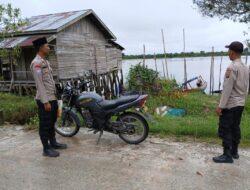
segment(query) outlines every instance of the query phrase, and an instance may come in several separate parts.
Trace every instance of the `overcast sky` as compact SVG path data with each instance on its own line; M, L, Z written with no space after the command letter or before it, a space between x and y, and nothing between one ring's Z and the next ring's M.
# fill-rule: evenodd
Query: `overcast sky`
M24 17L60 12L87 9L93 9L98 15L117 37L118 41L125 49L125 54L141 54L143 49L143 43L146 47L146 53L163 53L161 34L161 28L164 28L167 52L180 52L183 50L182 35L182 29L185 28L186 34L186 51L210 51L213 45L216 51L226 50L223 47L230 42L236 40L243 41L247 38L242 33L247 30L247 25L225 20L221 21L216 18L204 18L192 3L192 0L1 0L1 3L11 3L16 7L20 8Z

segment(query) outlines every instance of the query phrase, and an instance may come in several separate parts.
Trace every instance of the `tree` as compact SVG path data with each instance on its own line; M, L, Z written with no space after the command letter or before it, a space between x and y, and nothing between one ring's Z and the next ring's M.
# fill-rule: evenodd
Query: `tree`
M8 37L12 37L18 33L20 28L27 23L27 20L21 18L21 12L19 8L13 8L11 4L3 5L5 4L0 4L0 42L7 38ZM17 47L15 47L11 49L0 49L0 57L2 57L11 56L13 59L14 57L13 61L14 63L16 59L15 58L19 57L21 48Z
M222 19L230 19L234 21L244 22L245 23L249 23L250 21L250 0L193 0L194 4L196 4L203 15L211 17L217 16Z

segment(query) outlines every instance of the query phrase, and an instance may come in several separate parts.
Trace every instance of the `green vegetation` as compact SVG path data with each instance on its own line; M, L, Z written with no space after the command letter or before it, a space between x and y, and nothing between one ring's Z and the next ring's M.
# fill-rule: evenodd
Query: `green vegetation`
M18 8L14 8L9 2L7 5L3 4L0 4L0 26L1 30L0 35L0 41L4 40L5 39L10 36L20 33L20 28L26 24L27 22L27 20L22 18L21 15L21 10ZM0 49L0 57L3 58L7 58L11 57L11 64L17 64L18 61L20 57L21 52L21 48L18 46L15 47L10 49Z
M164 96L150 96L147 105L149 107L149 111L153 114L156 107L166 105L176 108L184 108L188 114L186 116L182 117L165 116L163 117L156 116L155 122L151 123L150 131L154 134L158 134L161 136L172 136L179 137L186 136L202 140L208 139L213 142L220 142L217 138L218 117L215 113L215 108L216 108L219 97L206 95L202 93L196 92L185 94L178 97ZM250 119L250 99L249 97L246 106L242 119L241 127L242 131L242 140L243 144L250 145L250 125L249 127Z
M212 96L197 92L183 93L177 90L176 89L177 85L175 81L164 81L157 78L152 85L157 84L161 84L161 90L156 94L149 91L150 95L146 105L148 109L146 112L154 116L150 126L150 133L162 137L173 137L179 140L189 140L195 139L199 141L204 141L214 143L221 143L217 135L218 117L215 113L215 109L219 100L219 96ZM38 125L37 108L34 100L30 97L21 97L14 95L4 93L0 93L0 106L4 113L5 121L16 124L26 124L26 129L35 129ZM242 145L246 146L250 146L250 98L249 96L242 119L241 130L242 128ZM186 116L182 117L167 116L161 117L155 114L155 109L160 106L164 106L166 105L175 108L182 108L186 110ZM143 79L147 82L147 78Z
M151 93L152 89L147 91L150 95L146 105L147 107L147 112L155 116L150 126L150 132L153 134L161 136L161 137L170 136L180 139L188 138L188 139L192 138L197 140L215 143L221 143L217 136L218 122L218 116L214 113L219 100L219 96L207 95L201 92L189 92L184 93L178 90L178 86L175 81L155 79L153 83L151 83L151 87L157 86L161 86L161 90L156 93ZM250 145L250 98L249 96L246 106L242 119L241 130L242 128L242 141L244 145ZM181 108L186 110L186 116L182 117L167 116L161 117L155 114L155 109L161 106L168 106L174 108ZM130 70L130 74L128 80L133 80L135 75L131 74L139 71L138 67L143 67L141 66L135 66ZM148 75L143 75L143 81L151 81L151 75L148 79L146 76ZM133 83L132 89L139 89L141 86L135 86L137 83ZM145 73L151 73L141 70L149 70L146 68L140 68L140 72ZM131 76L133 78L129 78Z
M184 56L187 57L210 57L212 54L212 52L209 52L201 51L199 52L189 52L185 53L181 52L182 53L167 53L166 56L167 58L183 58ZM143 59L143 55L142 54L138 55L125 55L124 53L123 58L124 59ZM229 54L226 52L220 51L222 52L214 52L214 56L226 56ZM146 57L144 58L149 59L153 59L154 57L154 55L152 54L148 54L144 56ZM156 54L156 58L164 58L165 56L164 54ZM250 55L250 52L248 52L248 55ZM248 51L246 50L245 50L246 52Z
M148 90L146 91L150 91L154 90L152 88L156 82L156 81L158 77L158 73L155 71L151 69L145 68L139 64L130 68L129 73L127 78L128 88L131 90L142 90L143 88L143 91Z
M7 122L15 124L23 124L30 123L37 113L37 110L35 102L33 98L29 97L22 97L11 94L5 93L0 93L0 109L3 110L4 114L4 120Z

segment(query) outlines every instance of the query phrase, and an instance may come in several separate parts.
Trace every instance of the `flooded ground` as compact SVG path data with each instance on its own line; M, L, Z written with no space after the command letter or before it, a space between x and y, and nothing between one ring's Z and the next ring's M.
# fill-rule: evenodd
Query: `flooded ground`
M203 189L207 190L212 189L218 190L219 189L250 189L250 149L240 150L241 158L233 164L215 164L211 161L211 157L220 153L220 147L216 146L198 143L187 143L173 142L169 139L161 139L153 137L148 138L145 142L137 146L127 145L116 136L105 133L99 145L96 145L97 136L82 129L74 138L66 138L58 137L59 141L68 143L69 149L61 151L61 156L58 158L48 158L41 156L41 146L37 132L24 132L21 127L15 126L6 128L0 128L0 190L33 189L37 190L58 189L66 189L113 190L136 190L147 189L154 190Z

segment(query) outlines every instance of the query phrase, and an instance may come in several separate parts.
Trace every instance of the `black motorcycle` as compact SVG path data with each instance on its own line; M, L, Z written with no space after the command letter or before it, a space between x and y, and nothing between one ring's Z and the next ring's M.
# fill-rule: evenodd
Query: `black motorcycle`
M134 111L129 111L133 108L139 108L143 107L147 99L147 95L132 95L122 96L115 100L104 100L101 96L94 92L80 92L86 87L86 82L81 81L76 84L75 83L67 82L62 89L62 98L64 106L63 108L61 117L59 118L55 127L57 133L65 137L71 137L77 134L81 126L89 128L94 131L94 133L100 132L99 137L97 143L99 143L101 137L104 131L116 134L124 141L129 144L139 144L147 138L149 130L149 127L147 122L143 115L138 112Z

